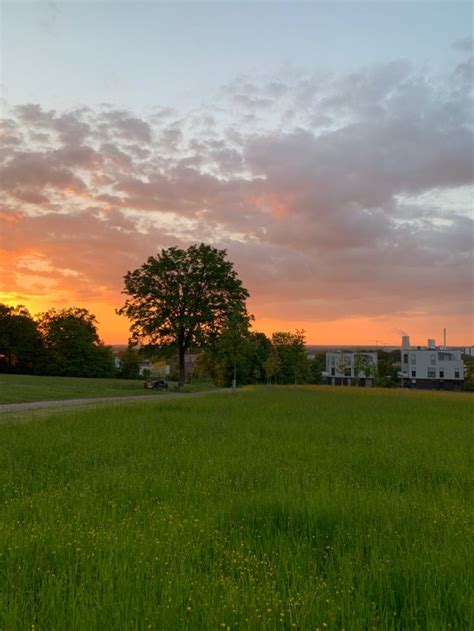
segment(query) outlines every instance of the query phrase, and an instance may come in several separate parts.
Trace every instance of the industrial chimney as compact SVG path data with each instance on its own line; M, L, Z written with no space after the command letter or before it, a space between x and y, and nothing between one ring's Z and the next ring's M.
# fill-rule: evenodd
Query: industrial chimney
M409 349L410 347L410 341L409 336L402 336L402 348L405 349Z

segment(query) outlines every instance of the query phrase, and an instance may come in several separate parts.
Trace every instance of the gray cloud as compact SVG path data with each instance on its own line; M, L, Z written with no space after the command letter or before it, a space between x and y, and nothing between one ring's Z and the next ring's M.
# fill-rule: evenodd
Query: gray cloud
M322 71L286 73L271 77L243 77L223 88L220 102L178 119L174 111L160 107L148 119L120 110L83 110L61 113L28 104L14 110L7 130L20 145L4 156L0 184L18 203L8 207L10 212L29 203L28 229L24 218L5 226L24 249L34 242L58 265L78 270L90 284L116 291L122 279L116 270L130 267L162 246L205 239L228 248L261 313L274 317L315 320L362 315L380 316L409 310L430 313L468 313L472 303L472 218L460 209L437 207L419 197L433 191L448 191L454 201L473 180L472 100L461 65L471 63L466 58L443 77L424 73L402 60L336 77ZM51 189L76 192L79 199L51 199ZM28 145L23 129L45 145L41 151ZM221 104L244 105L246 119ZM37 237L38 231L59 235L55 240ZM469 52L466 42L455 44L459 53ZM61 214L51 212L53 203L61 205Z

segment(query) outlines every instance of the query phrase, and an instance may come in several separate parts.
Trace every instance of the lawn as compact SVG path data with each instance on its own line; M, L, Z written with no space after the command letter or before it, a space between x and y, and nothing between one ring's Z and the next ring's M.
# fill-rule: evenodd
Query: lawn
M120 406L50 413L33 422L0 424L0 629L71 630L133 629L178 630L248 629L353 630L472 629L474 623L469 598L472 579L469 544L472 533L471 490L474 399L467 394L367 391L345 388L274 388L155 404L124 403Z
M160 392L156 390L145 390L143 386L143 380L105 379L95 379L68 377L31 376L24 375L0 374L0 404L38 401L45 400L58 400L80 398L88 398L116 396L129 396L149 394L155 395Z

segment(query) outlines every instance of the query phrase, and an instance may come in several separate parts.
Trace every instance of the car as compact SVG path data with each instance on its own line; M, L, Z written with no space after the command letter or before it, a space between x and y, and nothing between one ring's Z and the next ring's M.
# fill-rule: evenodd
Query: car
M166 381L162 380L155 379L151 379L144 382L144 388L147 389L159 389L163 390L168 388L168 384Z

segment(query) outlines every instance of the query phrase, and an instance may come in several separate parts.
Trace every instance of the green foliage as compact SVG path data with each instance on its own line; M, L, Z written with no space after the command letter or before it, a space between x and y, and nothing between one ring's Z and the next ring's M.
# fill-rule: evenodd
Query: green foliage
M138 352L132 345L128 345L127 348L119 353L120 367L118 371L118 375L120 378L131 379L136 379L140 378L140 357Z
M0 372L37 374L43 372L45 365L45 351L42 339L36 324L25 307L20 305L15 308L0 303Z
M178 354L179 364L179 384L183 385L185 376L184 357L186 351L192 347L204 347L215 341L225 328L232 314L246 315L245 301L249 294L238 278L231 262L226 259L226 251L201 243L184 250L174 247L162 251L155 257L151 257L139 268L126 274L124 278L126 299L125 304L117 312L131 319L131 342L138 344L172 347Z
M90 314L86 309L73 307L68 309L58 310L53 309L38 315L38 329L42 335L48 356L47 374L81 377L110 377L115 375L115 366L111 348L103 345L99 338L97 331L97 322L94 315Z
M336 371L338 373L339 373L344 376L350 374L350 366L349 361L350 361L346 353L341 353L338 358L335 365Z
M392 351L377 350L378 358L377 372L375 376L375 385L382 387L397 387L399 382L398 375L398 371L400 371L400 363L401 357L400 350L397 349Z
M246 383L265 383L267 378L266 363L269 356L272 350L272 342L264 333L258 332L252 332L249 337L248 350L248 366L247 379Z
M229 324L213 345L199 355L195 372L197 377L202 379L208 377L218 386L231 386L235 377L236 385L244 385L254 383L263 383L265 379L265 369L264 365L271 348L271 341L262 333L249 331L249 318L234 317L230 319Z
M149 402L49 414L37 422L0 425L0 628L82 631L107 629L202 630L382 630L386 631L472 629L471 586L472 485L472 395L355 389L278 388L154 404ZM137 385L123 379L121 386Z
M464 390L470 392L474 392L474 357L469 356L463 354L462 356L464 363Z
M323 378L322 374L326 368L326 355L324 352L320 352L315 355L314 359L308 360L309 368L309 383L314 384L323 384Z
M245 315L239 313L235 313L230 316L217 342L218 348L226 369L231 373L231 382L234 388L237 382L237 369L240 368L240 372L243 372L243 365L247 358L249 337L249 318Z
M272 379L276 379L276 375L277 375L281 367L281 361L277 349L272 345L266 358L263 365L264 371L269 385L272 383Z
M297 330L295 333L289 332L275 332L272 336L272 343L278 355L279 361L279 365L276 377L279 384L300 383L308 383L310 372L309 360L307 358L305 344L305 332Z

